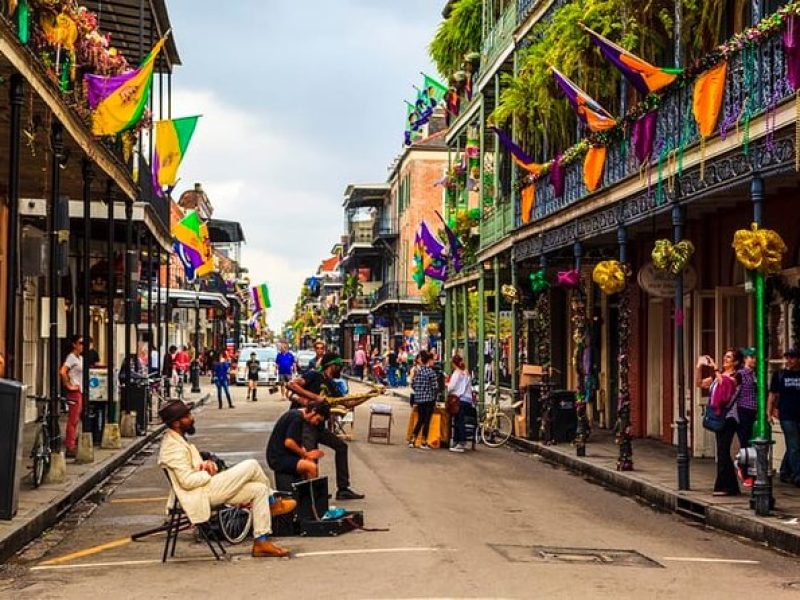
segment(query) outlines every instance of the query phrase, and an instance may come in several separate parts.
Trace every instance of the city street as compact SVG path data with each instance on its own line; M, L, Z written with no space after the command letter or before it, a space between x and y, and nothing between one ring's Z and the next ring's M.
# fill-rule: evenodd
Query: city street
M365 511L366 527L389 528L388 532L355 531L336 538L285 538L278 541L293 551L292 559L251 559L249 540L230 549L231 560L213 563L207 549L186 532L179 539L175 560L160 564L163 535L129 543L127 535L161 524L166 493L164 478L156 463L157 443L110 479L61 523L8 563L0 574L0 597L20 599L109 597L148 598L206 597L211 598L296 598L299 592L313 598L656 598L660 597L729 598L746 590L759 590L766 598L795 597L800 589L798 561L655 511L509 448L490 450L480 445L475 453L456 454L441 450L411 450L403 442L409 407L396 398L381 399L394 405L395 418L391 446L365 443L368 407L359 407L350 457L354 488L366 494L366 500L340 504ZM218 410L214 401L197 410L197 434L192 441L201 449L214 450L230 463L251 457L263 462L266 440L273 422L285 407L278 394L269 396L263 387L258 403L244 401L244 388L234 388L236 408ZM323 458L323 473L331 475L332 457Z

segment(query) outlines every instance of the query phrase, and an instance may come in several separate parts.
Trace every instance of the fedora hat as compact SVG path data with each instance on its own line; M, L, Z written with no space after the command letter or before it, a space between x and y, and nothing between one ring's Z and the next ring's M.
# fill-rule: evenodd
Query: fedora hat
M158 412L159 416L165 424L169 424L180 419L190 413L195 404L191 402L185 402L176 399L168 402L161 407Z

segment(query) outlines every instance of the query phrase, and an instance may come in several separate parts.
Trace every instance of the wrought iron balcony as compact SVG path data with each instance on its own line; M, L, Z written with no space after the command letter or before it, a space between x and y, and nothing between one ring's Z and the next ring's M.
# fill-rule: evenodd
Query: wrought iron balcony
M381 218L375 224L373 230L373 242L381 239L388 240L396 238L399 233L398 219Z
M518 22L518 4L517 0L512 0L499 16L493 27L484 39L482 47L482 67L486 67L492 64L498 56L512 41L513 34Z
M353 245L360 244L371 246L373 239L376 222L374 219L350 222L348 230L349 237L348 245L351 249Z
M394 302L403 303L417 303L421 302L421 296L418 288L415 282L411 281L390 281L383 285L376 293L374 307L377 308L382 304Z
M483 249L493 244L501 239L507 234L514 229L515 225L514 212L515 206L511 201L506 201L497 204L493 207L484 209L484 215L480 222L480 248Z
M772 36L752 51L753 71L756 75L753 79L752 91L745 89L745 78L744 52L737 53L728 59L726 91L716 133L723 137L732 134L738 120L740 128L744 101L750 95L751 120L793 96L794 92L787 85L785 77L785 59L780 36ZM650 166L652 177L653 194L658 195L659 191L655 173L660 159L665 164L666 156L680 147L682 136L684 149L700 142L692 111L692 85L669 91L663 98L657 116L655 143ZM589 195L584 184L582 159L565 167L565 183L563 196L555 197L553 189L546 177L537 186L532 221L541 220L581 201ZM639 176L641 169L627 140L617 140L609 146L601 190L610 188L628 178ZM516 212L519 213L519 197L516 198Z

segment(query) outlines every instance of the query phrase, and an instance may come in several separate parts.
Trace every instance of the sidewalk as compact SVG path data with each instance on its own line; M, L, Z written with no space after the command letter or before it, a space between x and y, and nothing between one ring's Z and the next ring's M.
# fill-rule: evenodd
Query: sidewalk
M121 439L122 449L106 450L95 447L95 462L87 464L77 464L72 460L68 460L66 478L62 483L54 484L45 483L37 489L32 487L28 470L30 445L26 436L23 445L22 477L19 490L17 515L10 521L0 520L0 562L4 561L56 522L61 515L163 432L164 426L153 421L146 436ZM204 386L200 394L187 395L187 400L196 401L208 397L212 386ZM62 421L62 432L66 424Z
M750 491L743 489L739 497L715 497L711 495L716 471L715 460L710 458L692 458L690 465L691 491L683 492L677 490L676 448L654 440L634 439L633 446L635 471L631 472L617 472L616 465L619 451L612 434L606 430L595 429L586 448L587 456L578 458L572 445L548 445L519 438L512 438L513 444L518 448L535 453L547 461L564 467L616 491L639 498L660 509L676 513L707 525L795 555L800 555L800 488L782 483L774 476L775 511L769 517L758 517L749 507ZM386 393L408 400L411 388L390 388Z

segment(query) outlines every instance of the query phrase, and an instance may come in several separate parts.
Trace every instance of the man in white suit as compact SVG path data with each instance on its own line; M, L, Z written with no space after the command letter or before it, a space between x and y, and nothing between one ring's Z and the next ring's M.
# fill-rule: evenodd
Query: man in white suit
M158 462L169 474L173 490L191 523L202 523L209 520L212 508L226 504L250 504L253 517L254 542L252 552L253 557L284 557L290 555L288 551L269 541L271 530L271 517L289 513L297 507L295 500L274 498L269 480L256 460L249 459L219 473L214 461L203 461L196 447L185 439L195 433L194 418L191 412L193 405L176 399L165 404L159 411L159 415L168 428L162 440ZM172 503L172 493L168 502Z

